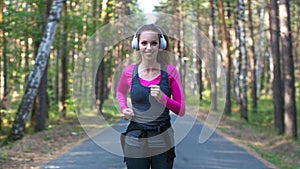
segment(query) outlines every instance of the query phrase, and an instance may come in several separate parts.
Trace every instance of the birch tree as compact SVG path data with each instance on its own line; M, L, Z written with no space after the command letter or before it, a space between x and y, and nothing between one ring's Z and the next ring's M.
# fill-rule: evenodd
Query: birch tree
M43 35L42 41L40 45L34 66L28 77L28 83L20 105L17 113L9 136L9 140L14 141L22 138L24 134L25 126L27 120L30 112L32 110L33 104L34 99L37 94L38 90L43 74L48 62L50 50L56 31L57 27L60 17L63 6L64 0L54 0L52 6L45 31Z
M48 113L48 100L47 87L48 83L47 79L48 75L48 64L47 64L42 77L41 82L39 86L38 92L34 102L34 105L31 118L34 125L34 131L37 132L41 131L45 129L46 118ZM41 32L44 32L47 23L46 22L49 16L50 8L51 8L52 0L44 0L43 9L42 25L40 26L42 27ZM40 41L36 43L37 45L40 44Z
M237 74L236 85L237 91L238 103L240 107L241 113L241 118L248 120L248 111L247 104L248 106L247 93L247 63L246 40L245 19L245 5L244 0L237 0L236 15L235 23L236 31L236 47L237 67L237 71L236 69Z
M235 24L234 23L235 35L235 61L234 59L235 67L235 85L234 83L235 88L234 88L236 104L239 105L240 105L241 101L241 87L240 83L241 83L240 77L241 71L241 52L239 47L240 45L240 34L239 17L240 17L238 12L239 8L239 3L237 3L235 11L235 16L234 20Z
M264 33L263 29L265 24L264 20L265 16L266 0L262 0L262 6L260 12L260 18L259 31L258 29L259 35L257 45L257 50L255 54L256 54L255 58L256 62L255 72L256 84L256 92L257 96L255 97L259 98L260 88L260 82L262 69L261 62L262 45L262 41L263 39Z
M5 34L6 30L5 26L4 29L0 29L1 45L0 51L3 51L1 52L0 65L0 131L2 128L2 123L4 115L4 111L3 113L2 110L8 109L7 108L6 104L8 99L7 98L9 92L8 88L7 71L7 54L6 56L7 49L7 38ZM3 11L4 2L1 0L0 1L0 23L4 25L5 25L6 20L5 22L3 15L4 9Z

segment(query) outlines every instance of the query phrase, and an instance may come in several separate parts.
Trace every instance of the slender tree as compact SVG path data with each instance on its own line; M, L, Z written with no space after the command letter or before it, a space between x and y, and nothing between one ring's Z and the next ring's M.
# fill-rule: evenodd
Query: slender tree
M59 82L60 82L59 89L59 111L62 117L66 117L67 116L67 112L66 101L68 97L68 55L68 45L67 38L68 34L67 30L68 28L67 24L68 26L67 20L68 22L67 15L67 8L66 1L64 1L63 9L62 14L62 24L60 25L61 45L60 45L58 50L60 51L58 56L61 60L60 64L60 68L59 73L60 71Z
M213 110L217 110L217 83L216 74L217 70L216 65L216 53L213 49L210 57L209 55L209 68L207 69L212 69L212 71L210 71L211 87L211 93L212 101L211 106ZM215 46L217 45L216 38L216 33L215 28L216 30L215 18L214 13L215 9L214 4L214 0L210 0L209 2L210 6L209 4L210 25L209 34L211 42L212 42L213 46Z
M98 11L98 7L102 7L101 6L100 4L99 6L97 0L93 0L92 3L92 24L95 25L95 27L93 27L91 28L94 33L96 31L96 25L98 25L98 19L97 21ZM98 87L97 83L98 84L96 80L95 84L92 84L92 86L95 85L95 87L92 87L92 91L91 91L93 95L93 101L91 106L92 106L93 108L97 106L96 105L97 99L99 94L96 89ZM97 68L97 63L96 58L99 58L97 57L93 57L92 63L92 67L94 67L91 69L96 70ZM93 39L93 46L97 45L96 44L96 39ZM92 78L95 77L95 71L93 71L92 74ZM94 81L91 81L91 83L94 83Z
M255 49L254 36L254 32L252 14L252 7L251 5L252 1L250 0L248 0L247 9L248 7L248 17L249 35L249 43L248 41L249 49L249 53L248 53L251 63L251 79L252 83L251 87L252 87L251 93L252 101L252 108L253 112L256 112L257 108L257 90L256 67L257 63L255 55Z
M38 90L42 77L47 65L51 45L53 41L56 31L57 25L59 21L61 12L63 7L63 0L54 0L52 6L48 20L47 26L43 35L43 38L40 46L38 52L35 62L35 64L28 78L28 83L26 87L25 93L23 97L14 121L9 138L11 141L20 139L24 136L25 125L29 114L32 109L34 99L37 94Z
M284 94L285 114L284 112L285 120L285 131L287 135L296 139L297 137L297 115L296 111L295 90L295 85L294 64L292 48L291 23L290 22L290 7L289 0L280 0L279 9L280 27L281 27L280 31L281 31L280 35L281 39L282 50L281 52L283 57L284 69Z
M171 29L174 29L174 37L175 39L173 49L174 49L174 53L176 57L176 63L179 70L179 72L182 82L183 87L185 82L184 79L185 79L183 71L183 54L184 54L182 49L183 49L181 41L183 31L181 30L182 26L181 20L179 19L175 19L174 22L174 27ZM181 13L181 9L179 5L181 0L172 0L172 9L173 15L177 18L181 18L182 14Z
M231 113L231 59L229 45L229 34L228 34L225 20L224 7L224 5L223 0L219 0L219 15L221 20L222 44L222 53L224 54L224 58L225 62L224 63L226 71L226 98L225 111L224 111L226 115L230 115Z
M197 71L198 69L197 81L199 85L199 99L202 100L203 100L203 90L204 92L203 80L202 75L203 77L202 67L203 69L202 62L202 61L200 57L197 57ZM196 15L197 25L197 29L201 30L200 15L200 13L198 9L195 13ZM199 56L202 56L201 43L201 41L199 40L195 41L197 42L196 47L197 45L196 50L196 51ZM197 3L198 8L199 7L199 3Z
M106 98L106 94L105 92L107 87L106 85L105 78L107 78L106 69L105 65L106 66L104 58L103 59L100 65L98 65L96 74L95 85L96 99L96 103L98 107L99 112L102 113L102 108L104 104L104 102ZM105 11L105 12L102 17L103 19L102 23L105 24L106 24L109 22L110 16L113 12L114 11L110 10L110 0L107 0L106 3L105 7L102 7L102 10ZM102 56L104 55L104 50L105 44L101 42L99 45L99 53L97 53L97 55ZM119 11L119 15L118 17L122 17L122 15L120 12L121 11L118 7L117 11ZM125 2L121 1L119 3L121 4Z
M48 74L48 62L47 64L44 71L38 91L38 93L36 97L34 107L32 112L32 116L34 119L34 129L36 133L45 129L46 118L48 114L48 99L47 88L48 84L47 80ZM43 9L42 26L41 32L44 32L46 27L46 22L49 16L50 8L51 8L52 0L44 0ZM37 43L40 44L40 43L41 42Z
M238 12L239 10L239 5L238 1L235 2L237 2L235 10L234 26L235 30L235 78L235 92L236 104L239 105L241 104L241 67L241 58L240 41L240 36L241 32L239 23L240 21L240 16Z
M259 26L259 31L258 29L259 35L257 44L257 48L256 55L254 59L256 63L255 62L256 67L254 68L255 70L256 91L257 89L256 93L255 91L257 99L259 98L260 90L261 84L260 86L261 72L262 72L261 59L262 48L262 43L264 35L264 31L263 31L265 23L264 21L265 17L266 0L262 0L262 5L260 13ZM253 94L254 96L254 93Z
M271 37L270 39L271 51L271 55L273 59L273 96L274 118L274 124L278 134L283 134L284 132L284 122L283 113L284 105L282 92L281 77L280 57L279 38L279 24L278 11L278 7L277 0L271 0L270 3L270 33Z
M5 26L5 22L3 16L3 7L4 3L3 0L0 0L0 28L1 26L0 32L1 46L0 51L2 51L1 54L2 57L0 59L0 132L2 128L2 123L4 115L4 112L1 111L7 109L7 104L6 106L7 101L7 97L9 92L8 89L7 70L7 54L6 56L7 48L7 38L5 34L6 30Z
M238 95L239 99L238 99L241 112L241 118L248 120L248 110L247 105L248 107L247 90L248 87L247 82L247 61L246 40L245 19L245 5L244 0L237 0L236 15L236 20L235 24L236 28L236 52L238 73L237 76L237 82Z

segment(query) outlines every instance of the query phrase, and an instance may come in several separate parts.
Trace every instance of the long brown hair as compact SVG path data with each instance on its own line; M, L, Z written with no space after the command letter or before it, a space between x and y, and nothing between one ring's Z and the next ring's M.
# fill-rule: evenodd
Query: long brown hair
M138 40L139 40L141 33L145 31L153 31L158 33L158 36L162 33L167 43L166 48L166 49L158 51L157 61L160 63L165 64L169 64L170 58L170 54L171 50L168 36L165 33L158 25L152 24L148 24L141 26L136 32ZM139 53L138 62L139 63L141 62L141 58Z

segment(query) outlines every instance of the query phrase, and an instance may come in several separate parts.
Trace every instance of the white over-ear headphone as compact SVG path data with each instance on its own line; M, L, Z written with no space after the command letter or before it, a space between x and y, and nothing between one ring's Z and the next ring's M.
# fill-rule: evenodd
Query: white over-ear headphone
M159 35L159 48L162 49L166 49L167 45L167 41L165 39L161 30L156 26L155 26L159 31L160 32ZM139 50L138 34L139 30L145 25L143 25L139 28L138 28L133 37L132 44L132 48L138 50Z

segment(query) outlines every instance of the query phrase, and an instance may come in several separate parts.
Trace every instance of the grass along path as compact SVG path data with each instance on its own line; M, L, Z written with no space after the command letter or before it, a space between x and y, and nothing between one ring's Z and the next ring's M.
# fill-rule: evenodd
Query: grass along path
M269 132L268 133L269 129L255 127L244 121L242 121L233 117L223 117L218 126L217 131L220 135L221 134L229 140L243 147L256 156L261 159L270 164L270 168L291 169L300 169L300 141L297 142L291 139L286 138L282 136L279 136ZM206 113L201 112L198 117L200 121L204 121L206 117Z

